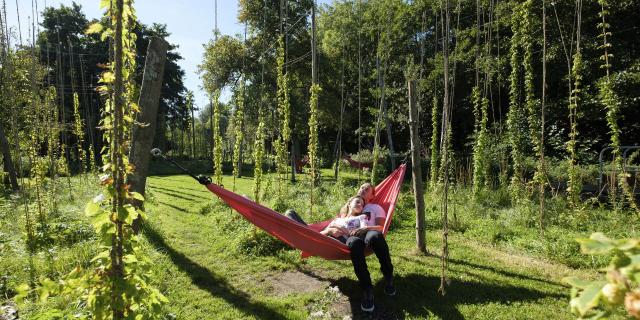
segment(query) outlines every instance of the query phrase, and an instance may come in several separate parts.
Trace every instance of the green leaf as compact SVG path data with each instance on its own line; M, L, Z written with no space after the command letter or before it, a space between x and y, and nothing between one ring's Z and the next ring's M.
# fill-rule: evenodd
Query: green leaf
M127 263L133 263L138 262L138 260L135 255L131 254L130 254L123 256L123 260Z
M130 192L129 194L131 197L132 198L136 200L142 201L146 200L144 198L144 196L137 192Z
M566 277L562 279L563 282L577 288L583 289L590 285L592 282L588 280L584 280L576 277Z
M17 302L20 302L26 298L29 293L30 289L30 287L28 284L24 283L19 285L18 285L15 290L16 290L17 294L13 299Z
M590 310L597 307L599 299L601 295L601 288L607 283L604 281L596 281L585 287L583 291L579 295L576 299L578 310L580 315L584 315Z
M576 239L581 245L581 249L583 253L590 254L605 254L616 248L614 241L608 238L602 233L593 233L589 239Z
M637 239L621 239L615 241L616 243L617 248L623 251L626 251L631 250L639 246L640 241Z
M99 253L91 259L91 262L94 262L101 259L108 259L110 255L110 250L106 250Z
M102 212L102 211L101 207L97 204L93 202L89 202L85 208L85 215L91 217L95 216Z
M101 23L97 22L91 24L85 32L85 34L89 35L92 34L96 34L102 32L103 28L103 26Z

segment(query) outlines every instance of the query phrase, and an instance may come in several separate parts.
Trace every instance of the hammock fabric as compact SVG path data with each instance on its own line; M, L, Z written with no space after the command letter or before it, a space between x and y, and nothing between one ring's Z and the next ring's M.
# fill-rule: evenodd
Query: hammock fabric
M347 163L349 165L354 168L359 169L371 169L372 167L372 163L368 162L369 163L361 162L354 160L349 156L345 156L344 159Z
M303 173L303 167L308 164L309 159L307 155L305 155L301 160L297 159L295 160L296 170L297 173Z
M325 228L332 220L328 220L305 226L283 215L242 196L227 190L217 185L210 183L207 188L247 219L251 223L294 248L302 251L302 257L317 256L330 260L345 260L350 259L350 248L336 239L318 233ZM383 234L387 233L394 211L397 199L406 169L406 164L403 164L391 173L386 179L376 186L376 197L370 202L379 204L385 211L387 215L383 228Z

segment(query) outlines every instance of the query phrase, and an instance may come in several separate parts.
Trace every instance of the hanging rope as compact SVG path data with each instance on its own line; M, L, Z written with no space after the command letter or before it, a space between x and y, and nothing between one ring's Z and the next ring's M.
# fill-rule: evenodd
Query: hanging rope
M450 23L449 0L445 0L444 8L441 7L441 21L447 19L443 29L445 36L443 39L444 75L443 122L441 140L441 152L443 156L444 180L444 186L441 205L442 223L442 240L441 263L441 271L440 286L438 290L442 295L446 295L446 285L448 281L446 272L448 267L448 202L448 194L449 182L448 171L449 167L448 148L449 139L446 135L449 129L450 119L449 80L449 49ZM444 11L444 19L442 16Z
M543 37L542 70L542 84L541 107L541 126L540 139L542 148L540 149L539 170L540 174L545 175L545 163L544 144L545 122L546 84L546 64L547 60L546 51L546 1L542 0L542 23ZM539 224L540 232L543 233L544 229L544 224L545 196L544 198L545 186L544 179L540 179L539 184L539 201L540 211Z
M358 44L358 128L357 132L358 142L358 153L362 152L361 151L362 129L362 121L361 116L362 112L361 101L361 90L362 66L361 47L362 47L361 42L361 30L362 26L361 17L362 16L361 11L361 0L358 0L357 14L358 18L358 28L357 32ZM360 170L358 170L358 174L360 175ZM357 178L360 180L360 177Z
M339 163L341 156L342 152L341 147L343 127L343 120L345 108L344 92L345 62L345 53L346 49L343 47L342 57L341 72L341 100L340 115L339 128L337 136L336 141L334 152L335 159L334 164L334 177L337 181L339 173Z

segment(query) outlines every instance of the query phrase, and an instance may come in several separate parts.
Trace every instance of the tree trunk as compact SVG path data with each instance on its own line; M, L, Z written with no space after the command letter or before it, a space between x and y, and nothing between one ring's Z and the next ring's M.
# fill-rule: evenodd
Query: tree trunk
M149 165L150 155L149 150L152 148L155 134L157 119L157 113L163 78L168 43L163 39L152 37L149 44L146 59L139 101L141 111L138 115L136 121L145 124L145 126L134 126L133 130L129 160L135 167L134 173L128 176L128 184L130 184L130 190L144 195ZM134 207L143 208L143 203L136 200L132 200Z
M2 152L4 160L3 165L4 163L4 169L9 175L9 180L11 187L13 191L18 191L19 188L17 180L17 174L11 157L10 148L8 141L5 136L4 129L2 123L0 123L0 148Z
M410 80L408 83L409 105L409 123L411 144L412 177L415 200L416 218L416 241L417 249L421 252L426 252L425 229L425 211L423 185L421 168L420 151L421 147L419 138L418 117L416 98L417 93L415 80Z

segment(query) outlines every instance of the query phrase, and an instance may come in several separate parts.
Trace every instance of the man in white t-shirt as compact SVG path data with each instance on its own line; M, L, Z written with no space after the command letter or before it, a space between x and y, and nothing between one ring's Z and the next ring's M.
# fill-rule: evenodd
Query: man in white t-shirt
M363 210L364 213L370 213L370 220L375 222L375 224L379 226L383 226L386 218L386 213L382 207L378 204L371 202L375 195L375 189L370 183L365 183L359 188L358 195L362 197L365 203Z

